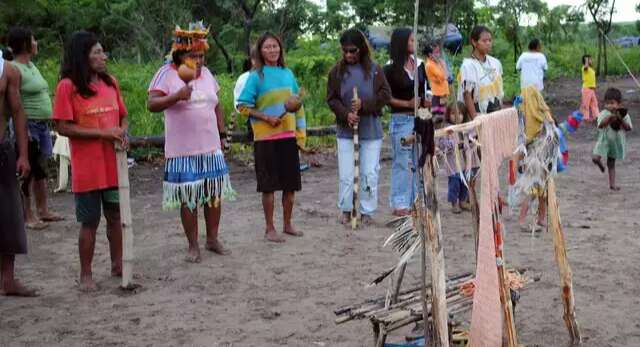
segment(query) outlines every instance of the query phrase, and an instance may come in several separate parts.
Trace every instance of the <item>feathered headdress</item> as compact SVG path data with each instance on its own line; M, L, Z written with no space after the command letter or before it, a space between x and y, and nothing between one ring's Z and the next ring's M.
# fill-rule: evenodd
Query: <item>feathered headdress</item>
M209 33L209 27L205 28L203 20L191 23L190 22L188 30L181 29L180 26L176 26L174 36L174 41L172 45L172 51L180 50L193 51L205 51L209 49L209 45L207 41L207 37Z

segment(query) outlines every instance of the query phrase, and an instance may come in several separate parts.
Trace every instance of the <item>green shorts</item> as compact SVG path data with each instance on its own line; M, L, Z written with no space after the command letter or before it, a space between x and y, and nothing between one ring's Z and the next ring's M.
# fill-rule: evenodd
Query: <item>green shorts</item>
M102 215L101 209L105 212L114 210L119 211L119 196L118 189L114 188L107 188L109 189L98 190L80 193L75 193L76 217L78 222L85 224L99 224Z

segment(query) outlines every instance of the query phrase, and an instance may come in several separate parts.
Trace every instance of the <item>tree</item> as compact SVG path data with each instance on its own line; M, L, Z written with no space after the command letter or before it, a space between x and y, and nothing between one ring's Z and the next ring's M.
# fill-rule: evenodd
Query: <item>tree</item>
M606 38L611 29L612 21L612 17L615 10L615 4L616 0L608 1L610 0L587 0L585 5L591 15L597 30L598 42L597 67L596 71L597 75L600 75L601 69L601 63L604 59L604 71L605 77L608 73L607 44Z
M499 15L497 23L501 28L506 39L513 45L514 59L514 65L517 60L519 54L522 50L520 39L520 23L524 15L541 11L539 10L545 6L540 0L501 0L495 8L495 12Z

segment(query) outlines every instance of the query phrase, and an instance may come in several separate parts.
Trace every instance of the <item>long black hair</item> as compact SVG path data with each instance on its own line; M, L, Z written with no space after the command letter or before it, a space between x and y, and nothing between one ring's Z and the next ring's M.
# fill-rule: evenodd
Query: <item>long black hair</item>
M353 45L358 48L359 60L364 72L365 80L369 78L370 73L372 69L373 64L370 47L366 38L360 30L354 28L346 30L341 36L340 41L341 46ZM347 64L345 60L341 59L338 65L338 72L340 76L347 72Z
M94 96L97 93L90 86L92 76L95 72L90 69L89 56L92 48L99 43L98 38L94 33L83 31L78 31L73 34L66 46L60 74L61 79L68 78L72 81L78 92L82 97L87 98ZM97 72L98 77L109 86L114 87L115 83L112 77L107 72Z
M487 27L482 25L478 25L473 28L470 36L471 42L473 48L472 51L472 55L476 48L473 44L473 41L479 41L482 33L489 33L491 36L492 34L491 30Z
M263 72L263 68L266 64L261 52L263 44L270 38L276 40L280 48L280 55L277 62L277 67L286 67L284 56L284 47L282 41L279 37L274 34L270 32L264 32L257 41L255 47L256 69L260 77L263 78L264 76Z
M12 27L9 31L7 38L7 45L10 49L9 51L12 57L8 57L10 58L14 57L25 52L31 53L33 48L32 45L32 40L33 36L32 32L29 28L23 27Z
M410 28L399 28L394 30L391 37L390 48L390 57L392 66L394 71L403 71L405 62L409 57L408 47L408 43L410 38L413 33Z

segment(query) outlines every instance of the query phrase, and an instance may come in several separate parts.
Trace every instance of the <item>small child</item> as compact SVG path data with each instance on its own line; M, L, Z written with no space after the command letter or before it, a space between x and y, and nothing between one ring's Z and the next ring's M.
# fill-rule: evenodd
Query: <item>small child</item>
M582 58L582 78L583 82L582 89L582 99L580 108L580 112L584 115L585 121L589 122L594 120L598 116L599 112L598 103L596 93L596 75L594 69L591 67L592 63L591 55L585 54Z
M605 110L600 113L597 118L598 133L597 137L597 141L593 150L593 163L597 165L604 174L605 168L602 162L603 157L607 157L607 165L609 177L609 185L611 190L617 191L621 189L615 183L615 161L624 159L625 155L626 143L625 132L632 130L631 118L627 113L627 109L622 107L622 95L621 91L615 88L609 88L605 94Z
M461 142L459 138L459 134L455 133L448 136L439 138L438 141L438 147L445 155L445 170L448 176L448 200L452 205L452 213L459 214L464 210L470 210L470 206L468 202L468 190L462 179L463 172L459 172L456 162L455 152L455 148L460 146ZM463 122L464 118L463 112L465 108L463 103L455 103L447 108L445 114L445 123L452 124L459 124ZM463 150L459 159L463 169L465 166Z

